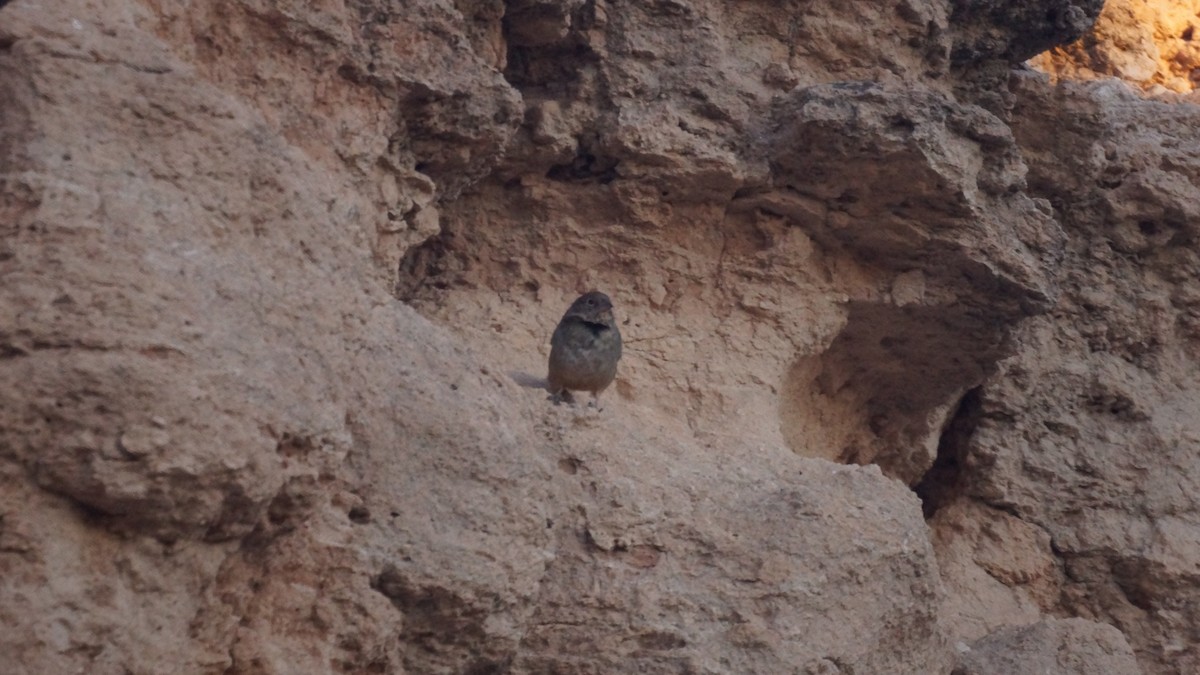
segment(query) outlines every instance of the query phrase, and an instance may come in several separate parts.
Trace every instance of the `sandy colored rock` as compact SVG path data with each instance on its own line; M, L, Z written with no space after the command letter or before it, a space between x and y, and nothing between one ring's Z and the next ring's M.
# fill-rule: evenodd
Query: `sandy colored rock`
M1196 483L1197 413L1194 397L1182 394L1197 385L1194 309L1185 298L1193 296L1197 258L1194 218L1200 164L1193 147L1179 145L1175 139L1198 123L1197 108L1143 100L1127 86L1114 82L1053 87L1032 74L1013 83L1021 103L1014 112L1017 141L1029 149L1030 183L1056 204L1072 236L1063 261L1062 296L1052 313L1031 319L1017 336L1018 351L980 391L975 431L958 450L963 473L958 479L965 493L1045 530L1065 573L1060 612L1107 621L1123 630L1147 672L1187 672L1200 666L1189 647L1197 635L1185 617L1194 614L1198 599L1191 590L1200 549L1191 533L1200 519L1188 495Z
M1014 675L1018 673L1036 673L1048 675L1090 675L1096 673L1115 675L1138 675L1142 672L1121 632L1109 625L1077 619L1049 619L1026 626L1007 628L974 642L963 655L952 675Z
M1117 77L1155 92L1189 93L1194 90L1200 77L1197 73L1200 66L1200 46L1196 32L1200 27L1200 3L1195 0L1179 1L1110 0L1105 6L1094 26L1078 40L1058 47L1032 60L1034 66L1058 78L1072 80Z
M1182 101L1147 101L1119 82L1054 85L1019 62L1082 34L1101 11L1099 1L815 3L457 1L203 4L15 0L0 9L0 572L0 671L7 673L948 673L1048 667L1053 672L1187 672L1198 668L1196 467L1199 316L1196 109ZM612 296L626 351L603 411L553 405L503 374L544 368L551 329L573 296L596 287Z
M959 640L975 640L1005 627L1036 622L1044 612L1057 607L1063 582L1059 562L1051 548L1049 535L1030 523L998 510L967 500L959 500L939 508L930 523L934 537L933 542L947 594L947 602L941 613Z
M821 671L821 663L830 660L857 671L878 672L895 666L916 672L943 672L948 666L935 611L940 596L936 572L911 493L878 472L797 459L786 451L761 454L758 467L694 455L696 449L679 447L664 437L653 440L665 452L649 456L625 434L597 444L607 428L574 428L564 469L585 495L563 536L513 668L519 672L725 672ZM637 476L661 476L649 484L625 469L634 466ZM878 523L869 529L860 527L862 520ZM828 563L833 560L855 561L847 565ZM893 583L905 578L900 591Z
M547 464L520 449L516 438L532 434L502 388L509 386L429 323L388 296L386 274L374 263L374 221L386 217L356 169L334 173L271 126L261 110L222 90L135 23L153 22L145 9L103 14L63 5L56 13L20 5L5 8L6 145L3 334L3 452L6 480L3 537L17 542L4 558L5 578L23 580L5 592L4 672L266 672L459 667L465 663L503 661L519 636L504 604L518 612L547 559L544 517L528 505L552 503L548 497L500 497L484 485L510 482L519 492L544 490ZM400 609L436 593L481 643L426 657L416 628L399 638ZM499 452L500 464L479 466L479 448ZM395 519L415 512L424 516L393 532ZM369 487L375 477L387 484L383 497ZM465 542L454 532L477 531Z

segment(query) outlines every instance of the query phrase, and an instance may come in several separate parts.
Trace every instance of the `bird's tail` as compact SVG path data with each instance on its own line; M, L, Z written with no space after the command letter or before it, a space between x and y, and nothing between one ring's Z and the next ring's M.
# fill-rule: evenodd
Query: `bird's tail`
M537 377L521 371L514 371L509 373L510 377L519 385L523 387L548 390L549 386L546 379Z

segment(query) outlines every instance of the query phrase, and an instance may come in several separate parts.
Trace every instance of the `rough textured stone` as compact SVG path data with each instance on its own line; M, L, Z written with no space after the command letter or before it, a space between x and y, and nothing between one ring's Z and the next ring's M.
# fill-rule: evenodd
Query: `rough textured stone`
M956 38L951 60L957 65L991 59L999 59L1015 62L1022 61L1047 49L1076 39L1090 28L1105 4L1104 0L1047 0L1043 2L988 0L949 0L952 8L950 23L956 30Z
M1098 673L1109 675L1140 675L1141 671L1128 644L1121 632L1109 625L1080 619L1050 619L1027 626L1008 628L973 643L953 671L953 675L1006 675L1020 673L1037 673L1041 675L1090 675Z
M1033 60L1036 66L1058 78L1075 80L1114 76L1139 85L1153 92L1190 93L1200 81L1200 38L1195 32L1200 28L1200 2L1193 0L1166 2L1147 2L1143 0L1108 0L1093 28L1073 43L1057 47Z
M954 628L954 635L962 640L978 639L1008 626L1021 625L1037 621L1043 613L1057 607L1063 581L1059 562L1051 548L1049 535L1035 525L1003 512L972 501L960 500L938 510L930 522L947 597L941 616Z
M1198 671L1196 468L1200 333L1197 109L1180 100L1146 101L1121 83L1053 84L1017 62L1081 34L1100 10L1096 1L767 3L491 0L179 3L16 0L0 9L0 618L0 672L366 673L939 673L1058 667L1050 672ZM594 286L612 295L628 349L604 410L552 406L502 373L544 368L550 331L571 297Z
M1184 617L1196 615L1200 599L1194 591L1200 550L1195 544L1200 518L1192 497L1197 487L1200 407L1189 393L1199 384L1195 297L1200 291L1195 211L1200 195L1200 155L1176 139L1200 122L1199 109L1144 100L1119 83L1048 87L1040 77L1019 78L1015 133L1028 152L1031 188L1050 198L1071 236L1063 266L1062 297L1053 312L1030 320L1019 333L1017 354L1001 363L1000 372L980 390L975 432L961 449L966 493L1044 529L1065 573L1061 610L1110 622L1124 631L1137 653L1163 672L1186 672L1200 668L1196 655L1197 627Z

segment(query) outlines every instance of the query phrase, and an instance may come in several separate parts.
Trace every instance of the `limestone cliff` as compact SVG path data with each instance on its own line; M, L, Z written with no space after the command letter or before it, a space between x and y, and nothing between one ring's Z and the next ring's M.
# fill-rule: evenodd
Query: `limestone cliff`
M1200 256L1200 110L1190 96L1191 34L1200 18L1163 11L1146 41L1106 39L1131 10L1093 0L852 0L836 3L699 0L334 0L319 3L14 0L0 10L0 673L186 673L1200 673ZM553 324L576 293L593 287L612 295L627 348L603 410L553 405L504 373L543 370Z

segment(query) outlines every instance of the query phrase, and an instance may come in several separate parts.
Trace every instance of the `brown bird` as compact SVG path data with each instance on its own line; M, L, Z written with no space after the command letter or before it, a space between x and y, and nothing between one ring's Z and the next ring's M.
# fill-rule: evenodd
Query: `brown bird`
M563 316L552 335L548 375L546 379L535 378L524 373L514 373L513 378L523 386L548 389L554 401L574 401L570 391L590 391L595 405L599 408L598 397L615 379L618 363L622 353L622 339L614 317L610 298L602 292L591 291L577 298Z

